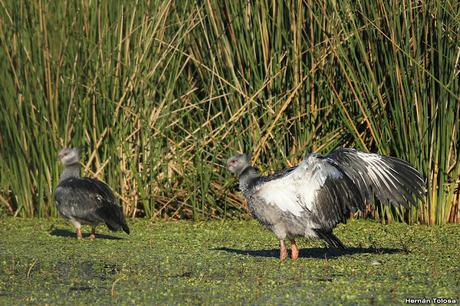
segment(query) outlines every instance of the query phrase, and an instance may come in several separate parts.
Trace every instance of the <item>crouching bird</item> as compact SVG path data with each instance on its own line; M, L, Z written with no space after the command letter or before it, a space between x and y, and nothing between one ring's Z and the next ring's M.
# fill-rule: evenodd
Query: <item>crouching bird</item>
M424 180L419 172L403 160L393 157L387 157L376 154L366 153L347 148L339 148L327 155L313 153L309 155L296 167L285 169L268 176L260 176L250 162L250 157L246 154L240 154L230 158L227 162L228 169L239 178L239 186L248 203L249 210L258 221L273 232L279 240L280 248L280 260L284 260L288 255L284 240L291 239L291 260L297 260L299 253L295 237L307 237L324 239L330 247L345 249L344 245L333 233L333 228L339 223L344 223L352 211L361 210L375 197L383 204L402 205L407 208L423 199L425 191Z
M82 239L81 225L85 224L92 225L92 230L89 239L94 239L96 234L96 226L101 223L105 223L111 231L116 231L121 229L129 234L130 231L123 214L122 208L118 205L114 195L109 186L102 182L96 179L87 177L80 177L80 173L79 148L63 148L58 155L60 160L64 168L62 172L54 195L56 204L60 215L71 222L76 228L76 234L78 239Z

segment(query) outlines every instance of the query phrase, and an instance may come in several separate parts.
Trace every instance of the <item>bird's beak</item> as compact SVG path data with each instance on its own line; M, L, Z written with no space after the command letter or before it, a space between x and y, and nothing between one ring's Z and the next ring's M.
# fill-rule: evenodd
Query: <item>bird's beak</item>
M232 172L233 172L232 169L233 165L234 167L235 161L233 160L228 160L227 163L227 169L231 171Z

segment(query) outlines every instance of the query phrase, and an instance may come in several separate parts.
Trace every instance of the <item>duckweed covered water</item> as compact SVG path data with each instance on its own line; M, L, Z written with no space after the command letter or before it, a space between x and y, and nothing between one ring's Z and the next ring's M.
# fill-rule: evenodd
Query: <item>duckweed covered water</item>
M278 244L276 238L254 221L170 222L130 221L132 234L112 233L101 225L100 234L94 241L76 239L72 227L61 220L47 220L2 218L0 222L0 305L19 304L216 304L351 304L404 304L407 298L443 298L460 299L460 262L459 245L460 225L429 226L410 226L403 224L383 225L368 221L353 221L336 229L336 234L350 249L344 253L325 249L321 241L298 240L301 249L299 261L278 261Z

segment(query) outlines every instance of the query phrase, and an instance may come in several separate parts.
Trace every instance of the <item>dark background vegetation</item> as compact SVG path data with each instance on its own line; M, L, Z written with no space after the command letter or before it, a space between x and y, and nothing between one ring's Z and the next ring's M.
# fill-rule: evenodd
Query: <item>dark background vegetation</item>
M366 214L383 221L401 220L433 224L459 222L459 191L460 51L459 47L460 7L458 0L436 1L350 1L276 1L30 1L0 0L0 211L4 214L45 217L57 215L52 197L60 172L56 153L64 146L83 146L84 174L106 180L118 195L127 215L154 218L191 218L240 217L246 214L244 201L235 188L235 179L224 170L225 160L237 151L252 151L254 160L264 174L298 162L311 151L326 153L337 147L344 146L404 158L422 172L427 181L427 201L416 209L405 211L374 205Z

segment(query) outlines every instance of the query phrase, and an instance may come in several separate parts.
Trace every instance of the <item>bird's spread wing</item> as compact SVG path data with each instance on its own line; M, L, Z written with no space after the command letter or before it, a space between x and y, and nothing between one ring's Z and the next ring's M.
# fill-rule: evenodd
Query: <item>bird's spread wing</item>
M411 203L415 204L417 199L421 199L423 195L423 180L418 172L404 161L395 158L359 152L351 149L339 149L326 156L322 156L318 154L310 154L296 168L285 175L265 182L259 185L255 195L261 197L265 203L276 206L281 210L299 217L307 213L313 221L323 227L331 227L340 222L345 222L350 212L363 209L374 195L381 201L385 203L400 204L407 206Z
M323 224L328 223L336 223L345 219L349 211L357 208L361 208L363 201L355 186L346 175L334 166L330 164L319 155L315 154L311 154L305 159L293 170L286 175L266 182L258 188L256 195L262 198L268 204L275 205L284 212L288 212L298 217L304 213L308 214L318 222Z
M422 200L425 192L425 183L420 173L406 162L394 157L381 156L377 154L359 152L353 149L342 148L334 151L325 157L327 161L345 173L353 182L358 188L363 198L368 202L372 201L374 197L384 204L402 205L408 207L417 203L417 200Z

